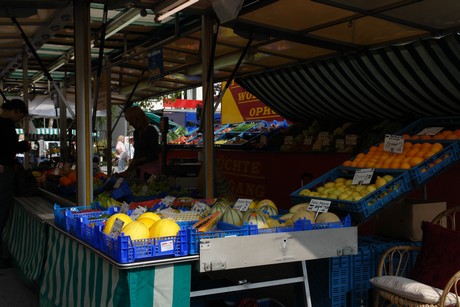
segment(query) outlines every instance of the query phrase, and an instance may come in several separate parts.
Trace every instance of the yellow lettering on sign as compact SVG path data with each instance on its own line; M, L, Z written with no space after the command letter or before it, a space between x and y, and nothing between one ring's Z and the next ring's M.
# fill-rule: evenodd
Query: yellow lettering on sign
M260 175L261 169L261 162L242 160L231 159L227 159L222 161L221 162L221 167L224 172L231 173L235 175Z
M263 185L246 182L237 181L231 181L229 182L234 194L238 196L243 196L253 198L260 199L264 198L265 194L265 188Z

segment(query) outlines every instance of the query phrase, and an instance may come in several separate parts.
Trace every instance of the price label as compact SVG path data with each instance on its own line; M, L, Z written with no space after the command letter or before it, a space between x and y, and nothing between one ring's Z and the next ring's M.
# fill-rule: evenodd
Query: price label
M115 183L113 187L115 189L119 188L121 185L123 181L123 178L118 178Z
M173 203L176 198L173 196L167 196L162 199L162 203L167 207L168 207Z
M129 209L129 204L127 202L123 201L120 211L122 213L127 213Z
M336 149L344 149L345 147L345 140L343 139L336 139L335 145Z
M202 214L206 209L206 204L202 202L195 202L191 209L191 212L198 213L198 214Z
M110 231L108 235L113 238L116 239L120 234L124 224L124 223L125 222L118 218L116 218Z
M404 144L404 140L403 136L386 134L385 136L384 143L384 151L386 151L394 153L401 153L403 152Z
M370 169L357 169L355 173L352 181L352 185L357 185L362 184L367 185L365 184L370 184L370 182L373 176L374 170L373 168L368 168Z
M347 134L345 137L345 141L346 145L350 145L354 146L357 145L357 135L355 134Z
M429 127L425 128L416 134L419 135L428 135L432 136L437 134L438 133L445 128L443 127Z
M132 220L137 220L140 215L147 211L148 210L144 207L140 206L138 206L132 213L130 216Z
M326 212L328 211L331 204L331 201L322 200L316 199L311 199L309 205L308 210L319 213L317 212Z
M242 211L246 211L250 208L249 207L253 200L251 199L238 199L235 204L233 208L236 210Z

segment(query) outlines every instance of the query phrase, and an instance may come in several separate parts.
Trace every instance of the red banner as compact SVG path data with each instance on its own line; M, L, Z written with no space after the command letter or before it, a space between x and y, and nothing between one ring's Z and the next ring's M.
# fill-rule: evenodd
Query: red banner
M195 109L197 105L202 103L202 100L181 99L169 100L171 99L164 99L163 105L164 107L177 108L184 108Z

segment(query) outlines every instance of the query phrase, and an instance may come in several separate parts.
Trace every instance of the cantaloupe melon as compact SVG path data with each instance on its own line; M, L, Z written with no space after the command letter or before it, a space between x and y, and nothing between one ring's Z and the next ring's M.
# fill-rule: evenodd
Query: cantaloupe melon
M265 205L261 207L257 209L259 209L265 213L269 216L275 216L279 213L278 212L277 208L269 205Z
M258 225L256 226L260 229L269 228L268 224L267 219L262 211L258 209L251 209L253 210L248 210L243 220L243 225L244 223Z
M260 209L265 206L267 206L267 205L272 207L276 210L278 211L277 207L273 201L269 199L263 199L259 201L258 200L256 207L256 209Z
M228 210L222 215L222 220L223 222L237 226L241 226L242 224L243 212L238 210L232 209Z

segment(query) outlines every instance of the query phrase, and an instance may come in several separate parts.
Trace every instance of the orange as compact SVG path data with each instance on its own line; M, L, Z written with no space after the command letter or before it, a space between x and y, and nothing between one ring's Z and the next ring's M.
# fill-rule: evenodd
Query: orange
M403 134L402 137L406 140L410 139L412 137L408 134Z
M374 168L376 163L374 161L370 161L370 159L365 165L366 168Z
M417 149L421 147L421 143L417 143L413 144L412 148L414 149L417 148Z
M65 176L62 176L59 180L60 185L63 186L68 186L72 184L72 180L69 178Z
M425 160L421 157L412 157L410 161L409 162L410 166L413 167L424 161Z
M403 169L410 169L411 167L411 165L410 164L406 162L402 162L400 165L400 168Z
M428 149L432 147L432 144L427 142L423 143L422 142L420 148L423 149Z
M449 135L445 136L445 139L450 140L454 140L460 138L460 137L453 133L451 134L447 134Z
M376 146L372 146L369 148L369 152L372 152L377 151L378 147Z
M362 160L358 162L356 166L357 167L362 168L366 167L367 160Z
M443 145L439 143L436 143L432 144L432 146L430 150L434 152L438 152L442 150L443 149Z
M420 136L418 135L413 135L413 137L412 135L410 139L412 140L416 140L420 139Z
M400 166L400 162L394 162L396 161L390 163L390 168L398 169Z
M424 157L427 151L423 150L421 150L417 152L415 156L420 157Z
M454 134L460 137L460 129L456 129L455 131L454 129Z
M352 162L348 160L344 162L343 161L343 166L344 166L348 167L352 165L351 164Z
M419 137L421 138L419 139L424 140L430 140L433 138L429 135L423 135Z
M357 161L353 161L350 165L352 167L357 167L357 163L359 163Z
M423 157L425 158L423 159L427 159L429 158L435 154L435 152L431 151L427 151Z

